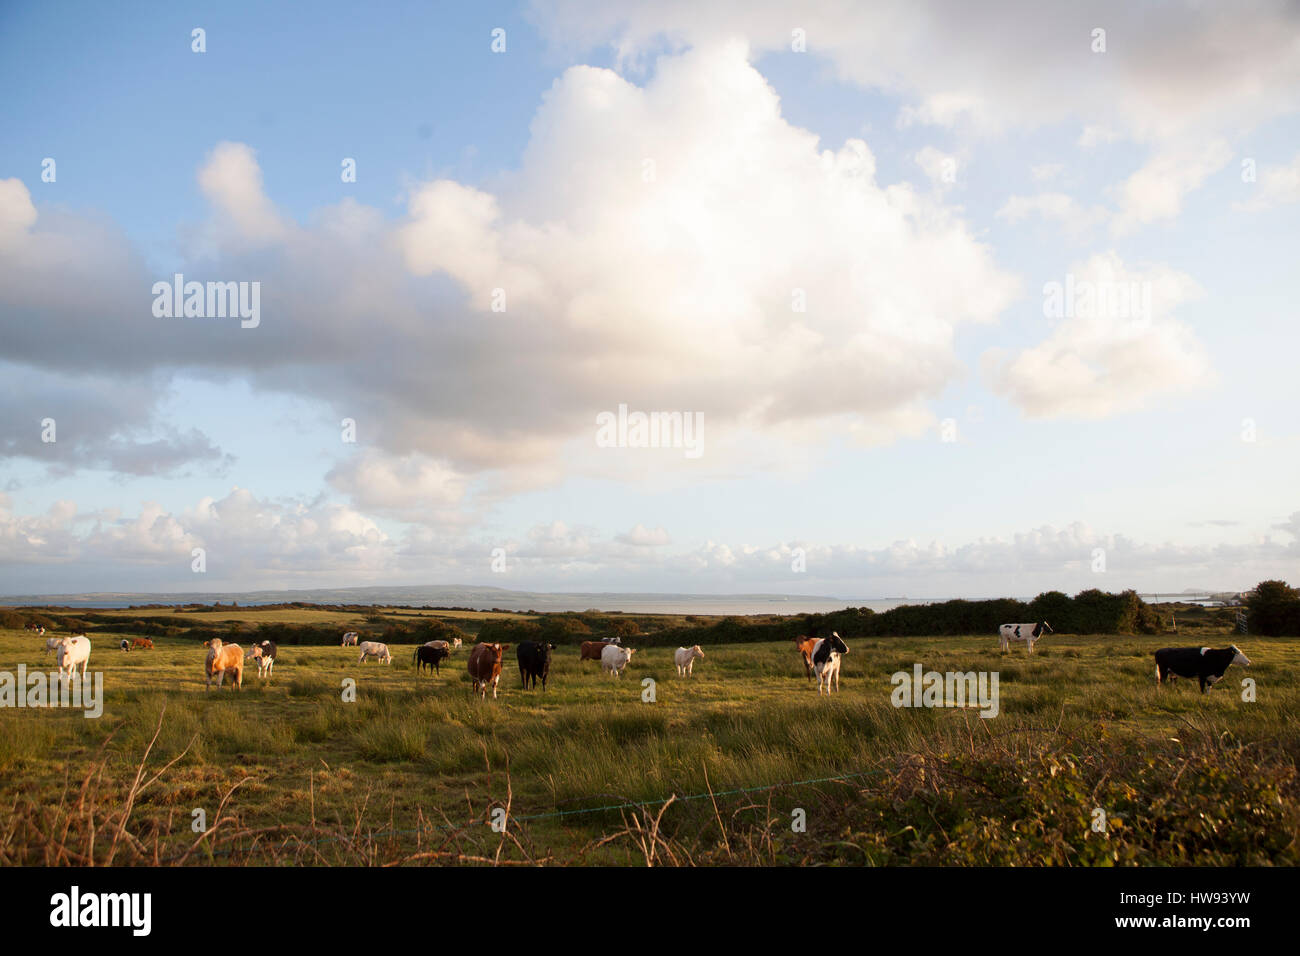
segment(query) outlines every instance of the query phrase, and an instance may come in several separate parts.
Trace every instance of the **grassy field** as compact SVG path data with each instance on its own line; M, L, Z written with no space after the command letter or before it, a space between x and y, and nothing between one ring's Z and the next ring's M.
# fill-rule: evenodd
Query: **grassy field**
M1296 768L1300 705L1295 639L1240 638L1255 666L1230 669L1222 685L1202 697L1194 683L1156 689L1151 653L1176 637L1047 637L1035 653L997 654L995 636L851 640L839 696L820 698L790 644L708 645L690 680L676 677L669 648L647 648L635 656L623 679L611 679L569 645L556 650L549 690L523 691L510 649L498 700L472 698L462 648L435 678L415 676L411 646L393 646L394 664L358 663L351 647L283 647L273 678L261 682L250 664L241 692L203 690L203 648L191 638L159 638L154 650L122 653L111 634L95 633L91 670L103 672L106 702L99 720L68 710L0 709L0 863L197 863L910 864L1296 864L1300 820ZM928 670L998 671L1001 714L988 721L962 709L895 709L889 676L919 662ZM30 632L0 630L0 670L55 667ZM1241 700L1245 676L1256 681L1256 701ZM195 809L206 813L206 834L191 828ZM643 702L643 679L654 678L655 701ZM355 681L355 702L341 699L348 679ZM489 825L495 811L505 811L504 830Z

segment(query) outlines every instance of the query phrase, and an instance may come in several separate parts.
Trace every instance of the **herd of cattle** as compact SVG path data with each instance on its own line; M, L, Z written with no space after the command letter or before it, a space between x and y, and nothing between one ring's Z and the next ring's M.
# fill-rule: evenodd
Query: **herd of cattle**
M1202 694L1221 678L1232 663L1250 667L1251 662L1234 644L1226 648L1163 648L1155 652L1157 685L1173 682L1178 676L1198 680ZM215 681L219 690L228 674L233 688L241 688L244 662L255 661L259 678L271 677L278 650L276 643L267 639L254 643L246 654L241 647L216 638L203 642L207 650L204 667L207 690ZM809 679L818 678L818 694L838 692L841 661L850 649L835 631L825 638L799 637L794 640ZM496 699L504 655L510 643L477 643L471 648L466 665L475 693L484 699L489 686ZM523 688L535 688L539 679L545 691L555 643L524 641L515 648ZM584 641L579 648L579 661L599 661L603 673L619 678L637 650L623 647L618 637L600 641ZM74 674L79 664L84 679L92 645L85 634L47 638L44 653L56 652L60 674ZM434 640L415 648L413 658L418 678L427 668L440 676L440 667L463 643L458 637L452 641ZM999 627L999 651L1006 652L1012 641L1025 641L1028 654L1044 633L1054 633L1046 621L1023 624L1004 624ZM391 665L392 655L386 643L360 640L357 631L344 633L341 646L359 648L358 666L368 659ZM679 677L691 677L695 660L706 658L700 646L677 648L673 658ZM152 649L154 643L146 637L120 641L123 653L135 648ZM27 628L43 638L46 628L28 624Z

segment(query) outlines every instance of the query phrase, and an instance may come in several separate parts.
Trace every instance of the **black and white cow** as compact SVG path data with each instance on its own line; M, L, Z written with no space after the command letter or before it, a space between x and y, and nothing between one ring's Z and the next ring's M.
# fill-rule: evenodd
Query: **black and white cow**
M126 639L122 639L119 646L121 650L125 652L129 652L131 647L130 642Z
M835 691L839 690L840 659L850 651L836 631L828 638L819 639L814 646L811 657L812 669L818 680L818 691L820 696L824 685L827 696L831 693L833 680Z
M440 663L450 657L450 649L445 646L432 646L428 644L415 648L414 662L417 666L417 677L427 666L440 676Z
M1226 648L1216 649L1205 647L1163 648L1155 652L1157 684L1172 682L1179 676L1198 679L1202 694L1206 691L1207 684L1211 686L1221 679L1227 668L1234 663L1249 667L1251 662L1234 644Z
M553 643L526 641L520 643L517 648L517 657L523 688L531 687L535 689L539 677L545 691L551 663L551 652L556 648Z
M259 678L265 678L271 676L277 653L278 647L275 642L267 640L253 643L244 660L252 659L256 660Z
M999 629L1000 640L999 647L1000 653L1008 650L1012 640L1023 640L1027 644L1027 653L1032 653L1034 645L1044 632L1055 633L1047 621L1033 623L1011 624L1002 624Z

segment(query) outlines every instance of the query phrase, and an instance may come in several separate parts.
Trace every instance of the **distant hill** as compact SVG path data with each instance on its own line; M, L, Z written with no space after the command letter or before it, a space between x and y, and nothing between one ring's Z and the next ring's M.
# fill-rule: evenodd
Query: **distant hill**
M156 604L167 605L229 603L252 605L298 602L316 604L395 605L546 611L619 610L645 613L675 611L685 613L717 614L790 613L839 609L851 604L894 604L898 601L861 601L835 597L786 594L735 594L713 595L672 593L602 592L535 592L483 586L441 585L295 589L233 592L173 592L169 593L113 592L0 596L0 604L11 606L120 607Z

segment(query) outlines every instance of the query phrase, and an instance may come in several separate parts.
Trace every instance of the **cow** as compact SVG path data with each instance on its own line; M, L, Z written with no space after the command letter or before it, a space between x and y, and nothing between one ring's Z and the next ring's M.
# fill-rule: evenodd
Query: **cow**
M131 643L125 638L120 641L119 648L124 652L129 652L131 648Z
M348 632L343 635L341 646L345 647L350 646L357 646L359 641L359 634L356 632Z
M278 649L277 643L269 640L263 640L253 644L244 659L246 661L252 659L257 661L258 678L266 678L271 676Z
M693 663L696 658L702 659L706 656L699 645L688 648L684 647L678 648L674 655L674 660L677 670L678 676L692 677Z
M61 676L65 670L70 677L75 674L77 665L81 664L81 677L85 679L88 661L91 650L91 643L85 635L74 635L60 640L57 652L59 671Z
M488 686L492 687L494 700L497 696L503 653L511 645L498 643L478 643L472 648L467 663L467 670L473 682L473 691L478 693L485 699Z
M614 677L619 677L635 652L635 649L622 647L611 643L605 645L601 658L602 670L611 673Z
M210 690L215 676L219 692L227 672L232 673L232 689L242 689L243 654L242 649L238 644L225 644L219 637L203 643L209 648L205 661L205 672L207 679L205 690Z
M151 639L141 637L137 637L132 642L131 646L134 648L152 649L154 645Z
M448 658L450 654L449 648L445 646L440 647L433 644L426 644L415 648L413 660L417 667L417 677L423 671L426 666L433 670L440 675L440 662ZM445 645L447 642L437 642Z
M603 641L584 641L580 646L580 661L592 660L601 661L604 650L609 644Z
M434 648L441 648L445 650L450 654L451 651L462 646L462 640L459 638L455 638L450 641L444 640L432 640L427 642L422 646Z
M25 624L25 629L32 631L39 637L45 635L45 627L31 623Z
M1206 647L1163 648L1155 652L1157 685L1174 682L1178 676L1198 679L1201 693L1221 679L1227 668L1234 663L1250 667L1251 661L1234 645L1221 649L1214 649Z
M1033 623L1011 624L1000 625L999 632L1000 638L999 649L1001 653L1008 650L1012 640L1024 640L1027 646L1027 653L1032 654L1034 645L1040 638L1045 630L1049 633L1055 633L1047 621Z
M358 664L362 663L368 658L372 657L384 664L391 664L391 654L387 645L381 642L365 641L357 645L360 652Z
M818 692L820 696L824 685L826 694L830 695L833 681L835 691L839 691L839 676L842 656L847 655L850 650L834 630L830 637L817 640L811 655L811 665L818 679Z
M813 637L795 637L796 648L801 655L805 668L807 678L811 680L813 676L812 663L812 656L813 650L817 642L817 638Z
M43 655L47 655L51 652L57 652L62 643L63 638L51 637L46 639L45 649Z
M522 685L526 690L530 686L535 689L539 677L545 692L551 661L551 652L556 648L555 644L544 642L524 641L517 646L517 658Z

